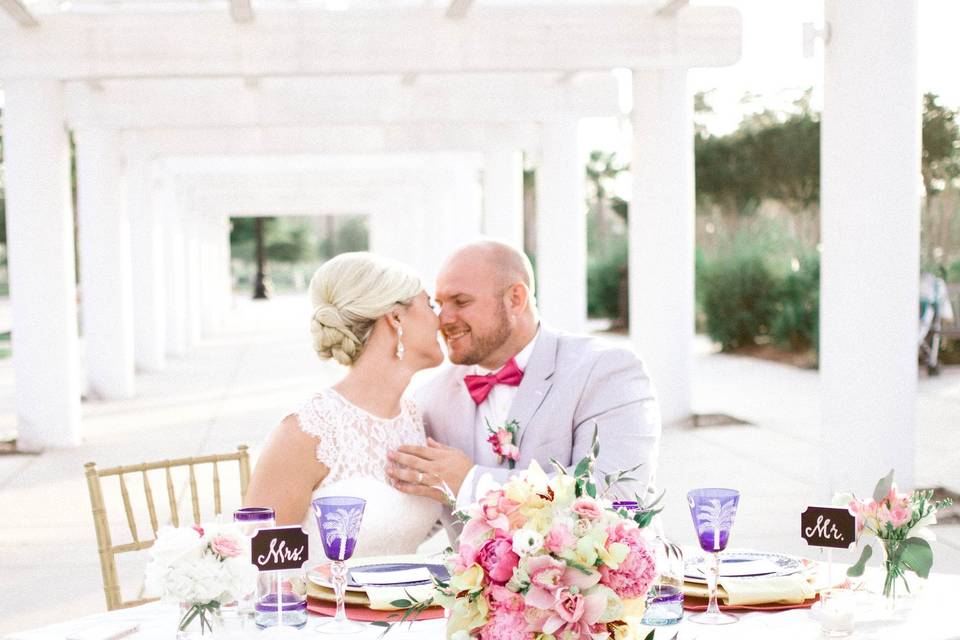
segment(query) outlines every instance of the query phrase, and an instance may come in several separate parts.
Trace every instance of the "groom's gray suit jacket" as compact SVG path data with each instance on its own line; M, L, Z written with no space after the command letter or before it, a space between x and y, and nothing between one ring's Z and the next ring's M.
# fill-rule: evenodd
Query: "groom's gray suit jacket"
M550 474L550 459L554 458L566 466L574 465L589 452L595 422L599 431L600 449L596 471L599 481L604 474L644 465L631 475L637 482L618 485L610 493L632 497L634 493L642 494L653 483L661 426L660 413L653 386L641 362L632 352L596 338L559 332L542 326L508 417L518 422L520 457L515 471L524 470L534 459ZM449 365L420 390L417 398L428 435L438 441L465 451L479 466L469 489L473 500L477 481L486 473L503 483L512 473L505 462L499 465L488 445L477 451L474 434L477 406L469 395L463 379L471 370L468 366Z

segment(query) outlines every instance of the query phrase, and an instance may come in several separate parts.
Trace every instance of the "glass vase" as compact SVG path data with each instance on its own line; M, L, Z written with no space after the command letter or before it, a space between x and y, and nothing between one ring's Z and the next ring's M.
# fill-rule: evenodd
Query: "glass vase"
M176 640L195 640L201 638L208 639L223 630L223 620L219 603L215 601L204 603L180 603L180 617L177 629Z
M901 558L904 541L880 539L883 557L884 578L882 592L888 607L891 611L907 610L911 608L925 581L919 576L908 568Z

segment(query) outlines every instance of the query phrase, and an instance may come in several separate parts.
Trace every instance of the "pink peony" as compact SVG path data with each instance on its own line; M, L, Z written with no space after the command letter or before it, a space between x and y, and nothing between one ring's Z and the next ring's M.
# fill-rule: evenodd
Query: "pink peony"
M583 497L578 499L573 503L572 510L580 516L589 520L597 520L601 518L604 512L602 508L598 505L596 501L588 497Z
M656 576L655 559L639 529L625 526L623 521L608 529L608 545L617 542L627 545L630 550L624 561L614 570L605 565L600 567L601 583L609 587L619 596L625 599L639 597L645 595Z
M528 630L528 625L523 611L517 611L506 607L492 609L488 621L480 630L479 640L530 640L534 639L534 633Z
M461 573L476 563L478 551L476 548L466 543L461 543L459 546L459 553L454 559L454 569L455 573Z
M546 537L544 545L547 550L553 553L559 553L573 547L576 541L572 533L567 525L562 522L553 526Z
M240 556L242 552L242 548L238 541L226 536L216 536L210 543L211 548L215 553L224 558L228 558Z
M513 569L519 564L519 557L512 549L512 540L500 532L496 532L495 537L487 541L481 548L477 557L477 562L482 566L490 580L495 584L504 584L512 577Z

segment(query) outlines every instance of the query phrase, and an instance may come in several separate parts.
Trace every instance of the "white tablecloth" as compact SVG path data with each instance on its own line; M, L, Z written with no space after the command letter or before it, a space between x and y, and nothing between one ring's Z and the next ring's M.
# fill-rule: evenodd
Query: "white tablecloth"
M887 615L867 612L859 617L853 640L960 640L960 575L933 575L917 599L913 609L892 619ZM659 640L698 640L818 640L823 638L819 624L805 608L780 612L756 612L741 614L739 623L722 627L707 627L684 620L679 626L659 628L655 637ZM127 637L136 640L170 640L175 637L175 628L179 613L175 606L152 603L139 607L98 614L54 625L8 635L4 640L62 640L82 629L97 629L107 622L126 621L139 624L139 631ZM428 620L395 626L385 640L440 640L444 639L444 620ZM264 636L257 630L229 629L219 640L257 639ZM366 633L350 636L358 640L375 640L382 632L382 628L370 626ZM302 637L317 637L312 630L321 618L311 616L306 627L295 635ZM647 631L638 630L638 638L643 639Z

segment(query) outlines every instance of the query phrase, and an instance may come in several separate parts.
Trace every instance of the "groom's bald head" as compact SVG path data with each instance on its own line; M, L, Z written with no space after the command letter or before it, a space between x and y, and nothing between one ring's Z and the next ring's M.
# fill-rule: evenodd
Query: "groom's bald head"
M458 364L477 364L490 369L496 369L521 350L536 333L538 322L534 292L535 283L531 264L523 253L504 243L490 240L482 240L461 247L446 260L438 276L435 297L440 304L440 328L446 340L451 361Z
M504 289L515 284L522 284L528 289L531 299L535 292L535 281L531 262L524 253L505 243L493 240L482 240L465 245L453 253L444 264L443 271L449 267L460 265L474 268L483 273L497 289Z

